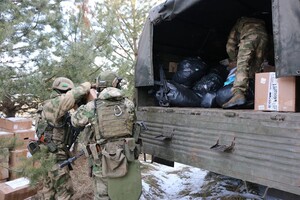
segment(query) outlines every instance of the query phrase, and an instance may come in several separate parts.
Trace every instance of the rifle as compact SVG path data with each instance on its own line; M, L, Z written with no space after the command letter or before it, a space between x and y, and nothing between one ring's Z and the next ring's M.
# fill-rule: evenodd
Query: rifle
M77 128L72 125L71 121L71 117L68 112L66 115L65 126L66 124L65 140L64 138L65 144L65 145L69 151L71 147L75 142L76 142L77 138L81 132L84 128L85 127L81 127ZM86 96L86 97L82 99L84 99L84 103L82 104L85 104L97 98L96 90L94 89L90 89L90 91Z
M163 65L158 66L161 68L159 68L160 76L160 82L157 84L160 85L160 88L157 94L157 97L159 101L159 105L164 107L168 107L170 105L167 94L168 94L169 90L169 88L168 88L166 79L165 74L163 69Z
M82 150L83 151L79 151L81 152L73 157L69 158L61 163L59 165L60 169L61 169L66 166L68 165L69 166L76 160L83 155L84 155L84 151Z

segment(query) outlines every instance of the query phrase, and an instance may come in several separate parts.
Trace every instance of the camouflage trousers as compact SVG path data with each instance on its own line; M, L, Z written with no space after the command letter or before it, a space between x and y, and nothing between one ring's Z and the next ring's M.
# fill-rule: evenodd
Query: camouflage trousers
M108 195L108 182L106 177L105 179L102 175L102 164L100 160L96 162L94 160L93 163L93 171L94 189L94 200L108 200L110 199Z
M48 176L45 180L44 178L43 190L38 193L38 197L39 199L48 200L67 200L71 199L74 193L73 185L71 179L70 172L67 166L61 169L60 169L58 165L61 161L57 162L52 168L51 171L48 172ZM51 153L50 152L50 156L52 156L56 157L56 155Z
M232 91L233 93L240 92L244 93L245 94L249 87L249 78L254 78L256 72L260 72L262 68L261 66L263 62L268 40L267 35L263 34L253 34L241 39L239 45L239 49L237 57L237 65L236 78L233 85Z

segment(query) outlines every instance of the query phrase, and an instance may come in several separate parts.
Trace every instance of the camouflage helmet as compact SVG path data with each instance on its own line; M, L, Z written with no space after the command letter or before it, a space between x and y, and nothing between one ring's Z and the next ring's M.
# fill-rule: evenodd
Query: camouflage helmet
M73 83L70 79L63 77L59 77L55 79L52 85L52 89L54 89L55 91L55 89L63 91L66 91L71 89L74 88L74 84Z
M97 79L97 83L100 88L113 87L117 88L118 86L119 88L119 83L121 82L122 78L119 78L116 73L115 73L111 71L105 71L100 73Z

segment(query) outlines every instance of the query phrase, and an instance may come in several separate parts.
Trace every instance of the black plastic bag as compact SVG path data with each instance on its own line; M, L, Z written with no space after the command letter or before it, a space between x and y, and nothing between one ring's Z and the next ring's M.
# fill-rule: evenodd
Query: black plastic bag
M216 100L216 92L209 92L205 94L202 99L201 103L201 107L206 108L213 108L218 107Z
M217 106L218 104L221 108L222 106L222 105L230 100L233 95L231 91L231 89L233 86L233 84L229 84L221 88L217 91L216 100ZM254 85L254 81L253 79L249 79L249 88L246 95L247 102L246 104L250 107L254 100L255 90Z
M187 58L178 63L178 65L177 70L172 79L177 83L181 84L189 88L191 88L196 81L201 79L207 72L207 65L201 59L197 57L198 58Z
M195 93L201 97L203 97L206 93L211 92L217 92L223 85L224 81L222 77L217 74L214 73L210 73L202 77L200 81L196 82L192 89Z
M231 84L227 85L221 88L217 91L216 97L216 101L217 105L219 105L221 108L223 104L227 102L231 99L233 95L231 91L231 89L233 85L234 84Z
M223 82L225 82L229 73L228 69L227 71L227 66L221 65L217 65L212 67L211 68L209 72L209 73L213 73L217 74L222 78Z
M167 85L168 91L166 95L170 106L185 107L200 107L201 105L201 98L195 93L190 89L183 86L173 81L167 81ZM160 100L162 90L158 90L156 93L156 97L159 102Z

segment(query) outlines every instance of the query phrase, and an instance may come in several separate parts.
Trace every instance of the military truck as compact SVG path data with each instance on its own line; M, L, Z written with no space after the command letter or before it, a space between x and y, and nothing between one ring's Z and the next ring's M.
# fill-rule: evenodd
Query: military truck
M169 72L169 64L190 56L199 56L210 66L227 57L225 47L230 30L238 18L242 16L254 16L258 14L264 15L270 40L274 43L273 60L277 77L300 76L300 4L299 0L170 0L151 9L140 38L137 62L135 68L135 76L137 115L137 119L145 124L146 130L140 134L144 152L162 160L174 161L243 180L290 193L300 195L300 114L296 112L265 112L252 109L233 109L190 107L160 107L154 94L158 82L161 82L159 68L163 66L166 80L171 79L173 73ZM217 152L213 147L219 147Z

